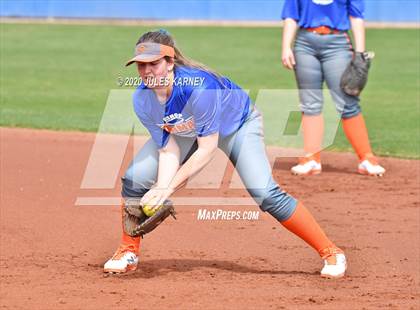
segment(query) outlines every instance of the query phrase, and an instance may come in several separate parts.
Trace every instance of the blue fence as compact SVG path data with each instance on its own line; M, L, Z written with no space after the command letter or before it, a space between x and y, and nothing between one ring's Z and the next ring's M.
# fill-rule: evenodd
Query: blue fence
M195 1L187 0L175 0L171 1L161 0L148 1L142 0L66 0L0 0L0 17L28 17L81 18L107 18L130 19L160 19L221 20L277 21L281 20L281 11L284 0L199 0ZM366 0L366 19L370 21L391 22L419 22L420 0Z

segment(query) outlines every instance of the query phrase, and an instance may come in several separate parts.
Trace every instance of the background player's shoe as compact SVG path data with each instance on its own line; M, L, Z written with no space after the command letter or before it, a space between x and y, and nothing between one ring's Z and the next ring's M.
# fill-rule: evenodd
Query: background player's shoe
M299 164L292 167L291 170L292 174L297 175L315 175L321 173L322 168L320 163L313 159L309 158L303 158L299 160Z
M338 248L332 247L334 248L328 248L324 250L324 254L322 257L324 260L324 266L321 271L321 276L328 278L339 278L344 276L347 266L346 258L342 250Z
M386 170L381 166L377 162L376 158L372 157L373 158L367 158L360 162L358 167L358 171L360 174L374 176L383 176Z
M112 258L107 261L104 266L104 272L109 273L124 273L128 271L137 269L138 261L138 256L134 252L129 246L121 245L115 253Z

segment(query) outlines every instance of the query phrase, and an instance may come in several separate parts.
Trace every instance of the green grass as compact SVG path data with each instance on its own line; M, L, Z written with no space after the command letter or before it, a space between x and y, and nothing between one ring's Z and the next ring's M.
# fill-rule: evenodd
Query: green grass
M0 87L1 112L0 125L65 130L97 131L110 89L118 88L115 82L118 76L135 76L135 67L125 69L122 64L131 56L134 44L139 35L150 28L135 26L101 26L0 24ZM369 29L367 33L368 49L376 52L367 89L362 94L362 107L375 153L382 155L412 158L419 158L419 96L420 48L418 29ZM250 89L253 99L263 89L295 89L294 75L281 67L281 28L189 27L166 27L175 37L184 54L206 64L231 78L245 89ZM279 138L277 118L283 113L281 102L276 102L270 107L265 119L266 141L270 144L282 145ZM351 149L340 129L330 150L347 150ZM299 117L292 114L285 132L292 135L296 130L296 121Z

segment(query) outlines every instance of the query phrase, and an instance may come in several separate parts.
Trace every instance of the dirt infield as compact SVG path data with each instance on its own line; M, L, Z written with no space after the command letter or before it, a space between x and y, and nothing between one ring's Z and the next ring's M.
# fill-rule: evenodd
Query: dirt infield
M324 171L321 175L308 178L291 176L288 171L295 159L289 158L277 159L274 166L275 177L282 186L305 203L332 239L347 252L349 263L348 276L339 280L325 280L318 276L322 263L313 250L285 230L268 215L261 213L258 220L202 221L197 219L198 206L177 206L178 221L170 219L143 240L139 270L123 276L104 276L102 266L118 246L120 235L119 207L115 206L75 206L76 197L91 196L117 197L119 184L112 190L81 190L80 186L95 136L91 134L1 128L1 270L0 309L386 309L418 309L420 305L419 228L419 161L385 158L381 160L389 171L383 179L364 177L355 173L357 162L353 154L326 153L324 157ZM227 184L231 171L229 167L221 190L184 190L176 196L213 196L222 194L225 198L247 196L242 190L229 190ZM212 210L259 210L251 206L200 206ZM121 172L129 163L126 157Z

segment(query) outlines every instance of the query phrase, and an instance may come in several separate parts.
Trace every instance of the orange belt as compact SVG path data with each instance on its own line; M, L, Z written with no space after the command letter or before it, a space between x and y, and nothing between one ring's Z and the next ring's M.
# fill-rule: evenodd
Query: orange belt
M339 34L345 32L343 31L331 28L327 26L318 26L320 27L310 28L305 28L303 29L309 32L316 33L322 35L335 34Z

